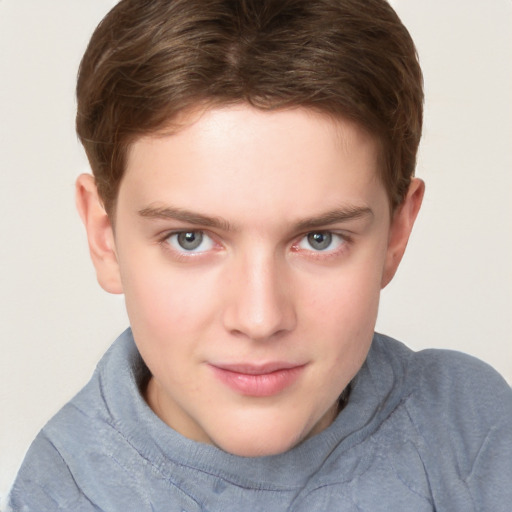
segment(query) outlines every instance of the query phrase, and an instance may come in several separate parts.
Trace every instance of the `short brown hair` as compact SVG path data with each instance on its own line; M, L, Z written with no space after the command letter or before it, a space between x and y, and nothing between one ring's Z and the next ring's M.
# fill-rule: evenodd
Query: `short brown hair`
M94 32L80 66L77 88L77 131L89 159L101 197L108 212L112 214L129 146L138 137L159 131L178 115L200 103L213 106L244 102L261 109L280 109L300 106L354 121L376 137L381 149L381 177L393 209L403 200L415 168L417 150L421 134L423 97L422 76L413 41L396 14L385 0L122 0L105 17Z

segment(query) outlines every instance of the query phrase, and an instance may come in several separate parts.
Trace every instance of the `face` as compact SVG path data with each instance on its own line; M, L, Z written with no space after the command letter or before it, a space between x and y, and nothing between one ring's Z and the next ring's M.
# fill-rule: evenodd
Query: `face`
M376 143L355 125L301 109L265 113L245 106L210 110L191 118L177 134L141 138L132 145L117 201L114 233L109 247L113 255L108 271L96 264L100 281L110 291L123 291L136 344L152 375L145 397L159 418L189 439L214 444L236 455L255 456L280 453L327 427L336 415L339 395L361 367L371 343L381 289L397 267L411 227L391 217L386 193L377 175Z

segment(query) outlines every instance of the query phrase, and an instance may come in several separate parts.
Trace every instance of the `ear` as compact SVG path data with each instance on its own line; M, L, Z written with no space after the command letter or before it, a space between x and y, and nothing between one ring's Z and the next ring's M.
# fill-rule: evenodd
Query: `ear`
M108 292L116 294L123 292L118 263L115 248L115 242L113 228L98 193L94 177L88 174L81 174L76 181L76 204L78 212L86 229L91 258L96 270L97 279L101 287Z
M392 280L397 270L404 253L416 218L422 203L425 187L424 182L417 178L413 178L409 187L407 195L403 201L397 208L392 216L388 241L388 245L381 286L383 288Z

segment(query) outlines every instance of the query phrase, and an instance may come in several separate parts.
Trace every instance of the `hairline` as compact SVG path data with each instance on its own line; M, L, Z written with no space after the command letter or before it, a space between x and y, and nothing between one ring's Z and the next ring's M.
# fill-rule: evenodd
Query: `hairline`
M299 103L265 108L253 105L249 102L242 100L224 101L214 97L201 99L176 111L157 126L150 130L142 130L138 133L127 135L124 141L122 153L124 161L122 175L118 182L115 194L108 205L101 199L112 224L115 225L115 214L119 192L126 173L128 161L132 148L137 141L146 138L162 138L175 135L196 122L206 113L211 110L227 108L237 106L248 106L262 112L271 112L275 113L301 109L315 115L331 119L339 128L341 122L347 122L357 127L365 136L370 137L375 145L376 153L376 177L384 186L389 205L391 215L401 203L394 204L390 192L383 179L385 172L383 168L385 164L384 151L384 143L381 136L375 129L372 133L362 122L338 113L303 103Z

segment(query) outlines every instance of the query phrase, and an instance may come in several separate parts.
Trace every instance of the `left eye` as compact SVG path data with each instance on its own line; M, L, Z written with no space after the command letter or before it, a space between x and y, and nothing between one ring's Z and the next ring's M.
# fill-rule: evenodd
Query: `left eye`
M180 252L189 252L195 253L208 251L213 248L214 244L212 239L202 231L184 231L171 234L166 240L172 248Z
M317 251L335 250L344 243L344 239L340 235L326 231L321 231L317 232L311 232L304 236L297 246L301 249Z

